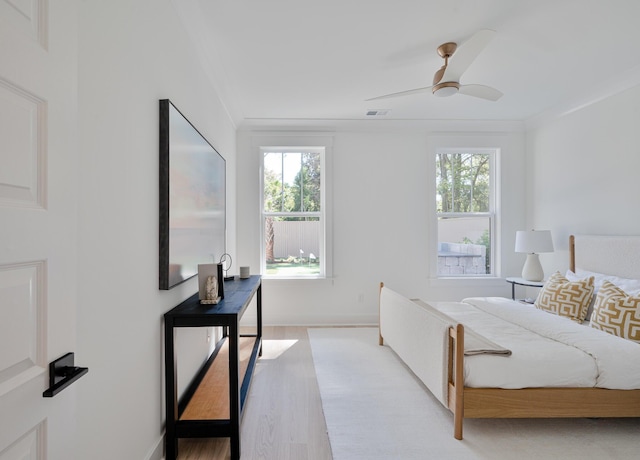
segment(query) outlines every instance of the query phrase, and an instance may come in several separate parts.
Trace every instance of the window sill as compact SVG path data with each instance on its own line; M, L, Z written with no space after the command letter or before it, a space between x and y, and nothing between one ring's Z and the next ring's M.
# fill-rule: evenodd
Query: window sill
M328 277L273 277L263 276L262 278L264 283L278 285L295 285L299 286L301 284L312 284L325 283L333 285L334 278Z

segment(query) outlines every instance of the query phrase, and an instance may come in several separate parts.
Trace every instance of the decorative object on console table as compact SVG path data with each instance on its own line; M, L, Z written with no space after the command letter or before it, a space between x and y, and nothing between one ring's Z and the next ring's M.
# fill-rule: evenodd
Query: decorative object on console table
M218 291L220 298L224 299L224 283L225 279L223 275L223 266L222 262L217 264L218 284Z
M232 265L232 258L229 253L225 253L221 256L220 260L220 264L223 266L224 274L224 280L226 281L230 281L234 280L234 276L233 275L229 276L228 273Z
M240 279L246 279L250 277L250 267L248 266L241 266L240 269Z
M199 299L202 304L217 304L222 299L221 292L221 283L222 279L219 273L218 264L198 264L198 273Z
M542 281L544 277L544 273L540 263L538 253L553 252L553 244L550 230L532 230L530 231L517 231L516 235L515 252L527 254L527 258L522 271L522 278L528 281Z
M544 286L544 281L529 281L523 278L515 277L506 277L506 281L512 285L512 300L515 300L515 285L519 285L529 287L535 287L539 288ZM524 299L520 302L529 303L533 303L533 299Z

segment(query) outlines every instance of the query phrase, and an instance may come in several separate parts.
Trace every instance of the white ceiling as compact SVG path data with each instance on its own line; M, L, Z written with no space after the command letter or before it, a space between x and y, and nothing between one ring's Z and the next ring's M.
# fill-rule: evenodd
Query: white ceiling
M438 2L423 0L172 0L191 34L197 51L237 126L268 120L363 120L368 109L391 109L391 118L399 120L528 120L550 111L567 110L640 83L640 0L454 0ZM430 85L434 73L443 63L435 49L446 40L461 43L477 31L486 28L496 30L495 37L463 75L461 82L484 84L498 89L505 94L498 102L492 102L461 95L438 99L429 92L390 99L366 102L367 98Z

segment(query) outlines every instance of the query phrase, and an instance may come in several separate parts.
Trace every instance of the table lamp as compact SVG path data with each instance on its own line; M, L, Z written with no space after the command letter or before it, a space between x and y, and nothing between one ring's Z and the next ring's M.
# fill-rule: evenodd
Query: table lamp
M522 278L529 281L542 281L544 277L544 273L537 254L547 252L554 252L551 234L550 230L532 230L530 231L516 231L515 252L527 254L527 258L522 271Z

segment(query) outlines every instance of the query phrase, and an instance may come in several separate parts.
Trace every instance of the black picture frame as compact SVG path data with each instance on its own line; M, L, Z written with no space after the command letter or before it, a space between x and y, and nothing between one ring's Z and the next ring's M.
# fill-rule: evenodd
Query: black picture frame
M168 290L197 275L197 265L204 263L216 263L225 252L226 240L226 160L172 103L169 99L161 99L159 103L159 289Z

